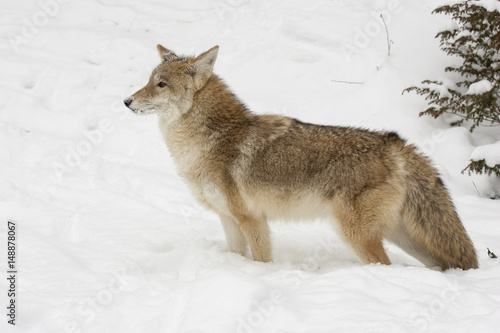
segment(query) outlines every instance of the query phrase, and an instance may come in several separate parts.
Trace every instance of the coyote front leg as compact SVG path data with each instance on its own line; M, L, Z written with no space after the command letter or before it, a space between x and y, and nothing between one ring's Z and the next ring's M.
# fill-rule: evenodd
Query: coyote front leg
M245 255L247 248L247 242L244 235L240 229L237 223L233 218L226 216L221 215L220 218L225 234L227 243L230 251L240 254L243 256Z
M257 218L253 216L246 209L242 210L242 205L238 205L238 209L232 209L232 213L237 222L237 226L249 245L254 259L255 260L263 262L268 262L272 261L269 225L264 218ZM229 224L229 228L233 228L233 226ZM234 229L232 235L235 235ZM225 230L228 227L224 226Z
M237 217L240 229L245 237L250 247L254 260L264 262L268 262L272 261L269 225L265 219L258 219L248 215L241 215Z

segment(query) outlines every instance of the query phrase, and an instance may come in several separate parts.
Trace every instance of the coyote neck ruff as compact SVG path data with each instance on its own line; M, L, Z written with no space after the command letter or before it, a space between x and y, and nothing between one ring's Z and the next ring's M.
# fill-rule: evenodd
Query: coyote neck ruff
M180 57L170 50L158 45L162 62L153 72L147 85L125 101L125 105L138 114L158 113L160 129L178 170L198 200L220 216L229 248L245 256L248 244L255 260L266 262L272 260L268 220L300 220L322 218L332 222L363 262L391 264L383 246L383 238L393 242L428 266L469 269L478 267L474 246L456 213L447 191L437 172L428 160L393 132L379 132L343 127L323 126L303 123L295 119L274 115L256 115L250 112L212 71L218 52L217 46L197 57Z

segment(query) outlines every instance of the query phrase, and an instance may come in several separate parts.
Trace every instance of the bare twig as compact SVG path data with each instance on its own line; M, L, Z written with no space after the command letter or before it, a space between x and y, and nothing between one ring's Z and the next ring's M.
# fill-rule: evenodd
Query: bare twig
M475 183L472 181L472 183L476 190L479 197L481 197L481 195Z
M364 82L347 81L339 80L331 80L331 82L341 83L352 84L364 84Z
M380 14L380 18L381 17L385 28L387 40L388 54L389 58L390 57L391 41L389 35L387 26L384 18L382 14Z

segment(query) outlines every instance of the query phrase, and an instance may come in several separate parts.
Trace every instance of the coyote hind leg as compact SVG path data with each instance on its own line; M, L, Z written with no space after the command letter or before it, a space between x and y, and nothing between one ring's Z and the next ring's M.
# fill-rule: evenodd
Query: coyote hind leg
M342 228L343 234L358 256L364 263L380 263L390 265L391 263L383 246L382 236L375 235L371 232L360 228L355 228L350 227L346 228Z
M361 194L355 200L347 200L335 203L333 213L340 224L342 234L361 260L365 263L380 263L388 265L391 264L383 245L383 240L388 232L395 226L395 217L400 209L401 201L398 190L388 184L384 184L375 189L372 189Z

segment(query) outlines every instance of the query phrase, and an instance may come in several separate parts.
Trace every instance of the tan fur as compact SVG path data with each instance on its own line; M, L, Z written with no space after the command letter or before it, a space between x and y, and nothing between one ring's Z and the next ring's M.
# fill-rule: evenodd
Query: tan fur
M130 109L139 114L155 113L159 115L160 129L178 170L196 197L203 205L219 214L230 250L244 255L249 244L254 259L265 262L273 260L268 221L277 219L300 220L320 218L332 220L363 262L391 264L383 246L384 238L392 241L428 266L438 265L443 269L454 267L465 269L478 267L475 249L456 213L443 183L429 161L394 133L369 131L360 129L314 125L278 115L257 115L250 112L212 71L217 56L218 46L196 57L179 57L173 52L159 45L158 50L163 61L153 72L147 85L124 102Z

